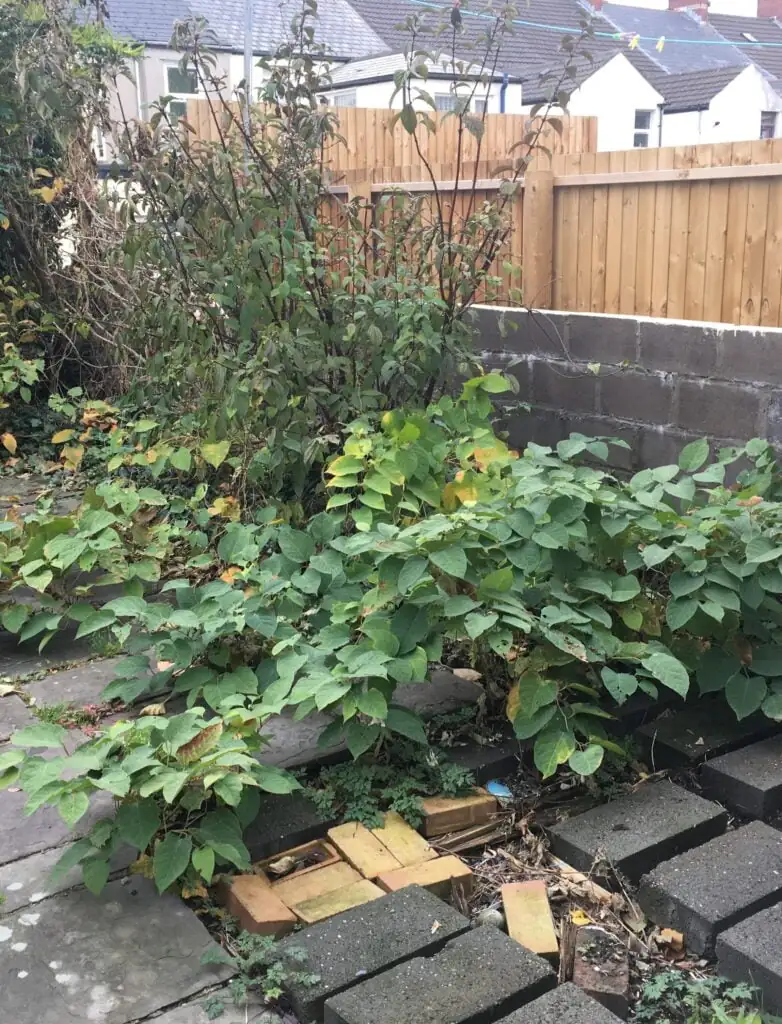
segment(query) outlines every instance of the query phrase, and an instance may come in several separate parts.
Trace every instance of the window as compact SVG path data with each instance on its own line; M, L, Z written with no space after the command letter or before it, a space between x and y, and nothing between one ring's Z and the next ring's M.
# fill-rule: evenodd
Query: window
M443 94L435 94L435 104L436 110L442 112L454 110L456 109L456 95L450 92Z
M198 95L198 83L195 71L183 71L179 65L166 66L166 80L168 92L173 98L169 104L169 115L173 121L186 115L188 97Z
M633 144L634 148L648 148L650 144L650 136L652 120L652 111L644 110L636 110L635 116Z
M92 139L93 145L93 151L98 161L105 161L107 157L107 152L106 141L104 133L100 126L93 127L93 135Z
M488 97L481 98L476 98L474 101L474 113L481 115L488 112Z
M356 90L346 90L335 93L333 99L333 106L340 108L355 108L357 104Z
M777 111L761 111L760 139L771 139L776 137L777 115Z

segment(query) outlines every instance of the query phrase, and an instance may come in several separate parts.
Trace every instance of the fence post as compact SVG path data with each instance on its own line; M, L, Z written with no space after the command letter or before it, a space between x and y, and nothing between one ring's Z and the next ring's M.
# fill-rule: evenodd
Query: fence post
M523 208L522 272L522 291L524 303L529 307L551 308L552 300L553 268L554 206L553 172L551 168L537 166L533 163L524 175Z

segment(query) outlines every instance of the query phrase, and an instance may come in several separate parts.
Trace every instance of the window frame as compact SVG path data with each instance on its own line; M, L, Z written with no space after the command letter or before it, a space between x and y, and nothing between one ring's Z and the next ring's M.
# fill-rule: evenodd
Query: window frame
M354 87L350 89L338 90L333 93L331 99L331 105L336 108L347 109L353 109L357 107L357 91ZM346 99L352 99L352 102L341 102Z
M186 117L188 100L203 95L195 71L191 72L195 80L195 90L191 92L184 92L170 88L169 72L173 70L182 73L178 62L165 62L164 67L166 94L171 97L168 106L169 117L173 120L178 120L182 117ZM181 109L181 113L176 113L177 109Z
M654 110L640 108L635 110L634 118L633 141L633 148L650 148L653 125L653 120ZM645 118L646 123L643 122Z
M770 110L761 110L760 127L760 140L776 138L776 134L778 123L778 111ZM770 134L765 133L768 126L771 130ZM766 119L771 119L770 126Z

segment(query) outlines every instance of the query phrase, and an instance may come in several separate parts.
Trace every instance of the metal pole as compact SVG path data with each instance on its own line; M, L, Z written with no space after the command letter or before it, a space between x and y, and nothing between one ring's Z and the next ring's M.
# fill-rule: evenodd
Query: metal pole
M244 52L245 105L243 115L245 133L249 138L250 130L250 105L252 101L253 42L254 0L245 0Z

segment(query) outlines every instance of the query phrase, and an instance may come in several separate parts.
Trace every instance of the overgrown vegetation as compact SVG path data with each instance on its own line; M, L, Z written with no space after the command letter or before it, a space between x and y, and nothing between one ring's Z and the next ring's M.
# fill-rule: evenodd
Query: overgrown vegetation
M249 995L259 995L265 1002L278 1000L285 987L293 983L301 985L313 985L321 979L318 975L306 970L307 962L306 950L288 944L284 959L273 937L248 933L238 928L234 922L228 921L223 939L230 952L217 946L207 952L202 959L203 963L226 964L236 972L229 985L229 992L236 1006L245 1006ZM225 1010L225 1003L221 993L209 997L202 1006L209 1020L220 1018Z
M749 984L735 983L719 977L692 979L682 972L671 971L657 974L646 983L632 1018L633 1024L778 1024L780 1019L761 1012L756 1008L758 992Z
M24 788L28 812L52 803L70 825L82 819L96 790L113 794L117 812L67 850L60 871L81 863L88 886L100 889L119 843L129 843L161 892L176 883L192 891L223 870L250 866L241 831L258 813L259 791L290 792L297 779L262 762L267 722L275 715L328 715L323 744L343 743L366 767L324 773L320 800L369 821L379 803L415 815L421 793L459 790L467 780L428 751L424 723L396 699L398 687L424 682L443 656L483 674L487 706L500 704L521 739L534 739L534 762L546 778L564 764L584 776L624 753L605 729L613 708L640 690L654 697L662 685L684 698L695 679L703 697L723 695L740 718L759 710L782 721L782 503L774 452L763 440L711 456L705 439L687 446L677 464L618 479L600 467L615 441L576 436L556 446L510 450L496 417L513 409L513 378L481 370L470 353L469 307L491 291L520 177L541 139L536 127L512 154L495 202L473 199L464 217L400 192L385 198L371 218L360 200L343 203L332 195L325 155L337 132L334 114L319 103L329 81L312 35L309 3L288 47L264 65L264 103L246 120L227 102L199 23L180 27L183 69L196 75L210 102L217 143L194 142L162 100L149 126L116 125L113 141L124 177L105 193L75 185L87 136L105 110L105 84L129 50L90 22L70 21L63 7L13 2L19 32L1 42L90 92L82 121L42 103L39 113L57 139L58 191L42 194L34 173L35 131L13 163L10 271L0 328L9 340L0 374L8 403L34 403L47 432L36 465L84 489L77 510L65 513L50 500L0 523L0 566L8 597L0 613L3 629L42 647L65 627L128 655L102 699L127 704L130 712L77 748L57 713L20 732L0 758L0 784ZM34 293L22 273L24 199L38 234L48 222L45 263L56 268L57 288ZM417 45L397 83L405 102L399 118L415 139L431 125L412 86L434 54ZM28 40L29 21L52 16L67 56L53 63ZM480 141L484 122L469 112L472 83L459 79L453 116ZM485 68L513 14L505 8L475 45ZM421 752L404 782L394 777L394 764L417 743ZM9 425L2 437L8 471L23 454ZM66 215L74 238L66 260L59 247ZM20 111L29 85L11 76ZM409 27L418 41L424 25L417 15ZM100 76L88 58L99 46Z

